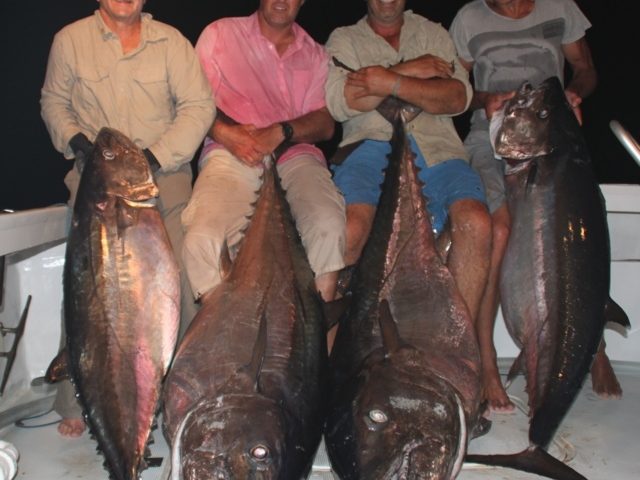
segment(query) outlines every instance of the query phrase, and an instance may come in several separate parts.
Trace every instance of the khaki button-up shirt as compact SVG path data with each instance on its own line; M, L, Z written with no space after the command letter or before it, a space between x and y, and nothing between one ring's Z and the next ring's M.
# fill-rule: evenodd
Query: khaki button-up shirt
M41 94L41 113L56 149L63 153L66 158L74 158L68 141L80 131L93 141L101 127L107 126L119 130L131 138L140 148L149 148L161 164L163 171L171 172L190 161L212 123L215 112L215 106L208 83L190 42L175 28L152 19L149 14L143 13L140 46L129 53L123 54L119 38L107 27L98 10L94 15L70 24L57 33L52 44L45 81Z

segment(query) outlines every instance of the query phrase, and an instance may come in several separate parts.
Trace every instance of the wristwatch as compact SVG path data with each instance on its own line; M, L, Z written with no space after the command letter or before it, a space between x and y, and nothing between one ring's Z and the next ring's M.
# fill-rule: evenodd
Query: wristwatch
M294 134L294 131L292 125L288 122L281 122L280 124L284 138L283 142L287 142L291 140Z

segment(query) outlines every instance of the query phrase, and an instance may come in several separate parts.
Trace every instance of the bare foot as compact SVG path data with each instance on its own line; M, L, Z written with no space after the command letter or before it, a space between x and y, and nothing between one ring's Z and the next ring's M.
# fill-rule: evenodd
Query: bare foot
M498 413L510 413L515 410L515 406L509 398L497 372L490 374L485 371L483 382L483 394L489 410Z
M622 389L617 379L610 362L602 347L596 354L591 369L592 387L594 392L601 398L616 399L620 399L622 395Z
M69 437L73 438L81 436L84 431L86 427L84 420L80 418L64 418L58 425L57 429L60 434L65 437Z

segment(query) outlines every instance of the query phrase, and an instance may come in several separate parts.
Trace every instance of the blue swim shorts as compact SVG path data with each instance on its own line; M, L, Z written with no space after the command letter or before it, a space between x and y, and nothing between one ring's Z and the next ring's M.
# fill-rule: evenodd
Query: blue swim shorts
M411 148L416 154L415 164L420 168L419 177L424 183L422 191L427 201L427 207L430 214L433 228L437 236L442 230L447 220L449 208L455 201L463 199L475 199L486 205L485 193L479 176L463 159L451 159L427 168L426 162L413 137L409 136ZM332 165L334 181L343 194L347 205L361 203L377 206L381 191L380 187L384 179L383 171L387 165L387 157L392 149L390 143L385 141L365 140L339 165Z

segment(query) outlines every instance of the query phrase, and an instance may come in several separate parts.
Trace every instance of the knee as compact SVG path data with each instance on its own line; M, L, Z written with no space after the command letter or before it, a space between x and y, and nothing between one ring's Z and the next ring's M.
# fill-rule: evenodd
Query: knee
M306 228L306 232L301 232L301 236L304 237L316 239L321 239L323 243L334 245L344 245L346 233L345 220L343 215L332 214L331 212L326 212L323 214L318 215L312 223Z
M188 228L184 233L182 251L182 257L186 267L194 262L203 262L209 265L216 263L219 255L220 247L224 240L223 238L219 238L214 229L203 226L195 226Z
M493 241L494 245L506 245L507 242L510 235L511 230L509 225L505 223L501 222L494 222L492 225L492 233Z
M469 234L478 239L485 239L489 241L491 237L492 227L491 217L485 205L480 202L473 200L462 200L453 205L450 212L452 232L452 235L456 236L456 233Z

